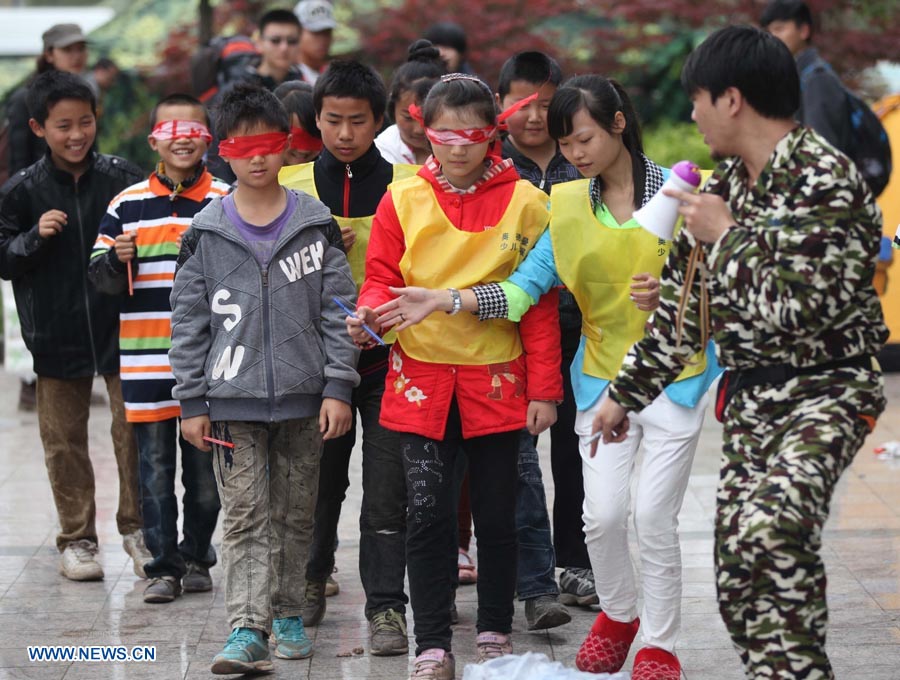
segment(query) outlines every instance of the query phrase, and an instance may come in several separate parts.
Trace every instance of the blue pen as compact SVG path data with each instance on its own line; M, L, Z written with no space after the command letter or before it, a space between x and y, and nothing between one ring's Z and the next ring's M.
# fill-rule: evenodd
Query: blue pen
M362 328L377 342L382 346L386 346L386 344L367 324L362 324ZM341 300L336 297L332 297L333 301L349 316L356 316L355 312L349 309Z

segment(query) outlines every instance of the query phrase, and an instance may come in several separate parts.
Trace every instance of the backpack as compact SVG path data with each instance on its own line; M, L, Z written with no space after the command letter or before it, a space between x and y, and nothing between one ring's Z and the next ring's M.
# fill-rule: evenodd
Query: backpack
M827 62L820 59L805 68L800 75L801 87L809 74L816 70L825 70L835 75L845 94L850 135L848 148L839 149L853 160L876 197L881 194L889 182L892 170L892 157L890 143L887 133L875 112L854 93L846 87Z
M241 35L226 37L216 37L195 52L190 61L190 75L193 92L201 101L206 102L214 98L224 85L236 79L258 56L258 52L251 38Z

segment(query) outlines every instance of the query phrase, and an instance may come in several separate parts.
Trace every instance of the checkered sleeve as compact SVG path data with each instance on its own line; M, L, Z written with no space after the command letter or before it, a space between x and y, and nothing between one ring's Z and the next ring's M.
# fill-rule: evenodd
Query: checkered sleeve
M482 321L490 319L506 319L509 312L509 307L506 294L498 283L489 283L491 284L477 285L472 288L473 293L475 294L478 305L478 318Z

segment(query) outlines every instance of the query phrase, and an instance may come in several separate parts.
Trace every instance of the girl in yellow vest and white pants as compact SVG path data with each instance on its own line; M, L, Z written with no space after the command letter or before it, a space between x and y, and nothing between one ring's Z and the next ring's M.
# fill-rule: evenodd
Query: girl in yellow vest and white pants
M462 310L477 311L481 319L500 317L515 320L549 287L564 284L572 291L584 316L581 342L571 368L585 487L583 521L601 612L575 658L578 669L596 673L617 673L625 663L633 639L641 626L644 646L635 657L632 680L679 680L681 667L673 652L680 624L681 560L677 523L707 403L706 391L720 371L711 352L695 357L678 379L644 411L630 416L631 428L624 443L599 446L596 457L590 455L591 422L630 346L642 337L649 314L657 302L659 276L670 245L639 227L631 215L662 186L667 173L643 155L639 125L626 93L617 83L592 74L571 79L556 92L549 109L549 129L566 158L587 178L554 186L551 196L551 226L515 273L506 281L461 291ZM378 308L379 321L405 329L436 310L446 310L451 299L447 291L406 288L393 290L402 297ZM634 519L640 551L644 606L638 619L638 593L628 546L627 523L631 508L631 482L641 442L645 449L634 501Z

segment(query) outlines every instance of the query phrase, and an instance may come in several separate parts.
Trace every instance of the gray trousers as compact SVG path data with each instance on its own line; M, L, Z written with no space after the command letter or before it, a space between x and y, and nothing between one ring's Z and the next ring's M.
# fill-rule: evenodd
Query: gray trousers
M305 572L313 530L322 442L317 416L274 423L229 421L212 423L213 438L234 442L234 450L214 444L214 470L222 506L224 537L222 547L226 609L231 628L243 627L254 628L269 634L273 618L300 616L305 596Z

